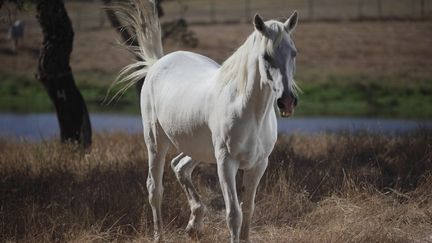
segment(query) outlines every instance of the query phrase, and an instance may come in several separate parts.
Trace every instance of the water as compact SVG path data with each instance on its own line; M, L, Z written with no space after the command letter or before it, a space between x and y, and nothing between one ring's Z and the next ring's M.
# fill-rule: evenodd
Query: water
M300 118L280 119L278 123L279 133L293 133L314 134L322 132L338 132L344 130L351 132L366 131L374 133L382 133L389 134L409 132L419 127L427 127L432 128L432 121L421 121L397 119L357 118L311 117L313 118ZM59 128L55 114L51 113L37 114L18 114L4 113L0 115L0 137L17 138L23 138L29 140L36 140L48 139L59 135ZM97 114L91 114L91 121L94 132L111 132L120 131L130 133L142 133L142 127L140 116L112 114Z

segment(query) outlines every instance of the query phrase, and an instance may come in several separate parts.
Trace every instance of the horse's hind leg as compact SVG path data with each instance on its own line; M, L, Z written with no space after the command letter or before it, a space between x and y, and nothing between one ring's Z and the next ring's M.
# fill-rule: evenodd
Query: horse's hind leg
M194 169L199 163L199 161L195 161L190 158L182 153L172 160L171 166L180 184L185 192L190 206L191 212L190 218L188 224L186 228L186 232L192 237L198 237L202 234L203 228L203 219L206 211L205 207L201 201L200 197L195 188L193 184L191 179L191 175Z
M163 227L161 211L162 198L163 194L163 187L162 183L164 168L165 161L165 157L170 145L169 141L164 135L163 131L156 132L157 136L152 136L155 132L150 129L144 129L144 135L147 148L148 152L148 170L147 187L149 195L149 202L151 206L152 210L154 225L154 236L156 241L161 241L162 239Z

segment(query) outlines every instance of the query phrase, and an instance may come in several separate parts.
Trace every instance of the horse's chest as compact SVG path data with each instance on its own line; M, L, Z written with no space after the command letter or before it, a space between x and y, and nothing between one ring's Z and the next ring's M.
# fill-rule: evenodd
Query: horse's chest
M246 168L250 167L259 162L267 158L270 154L274 147L277 137L276 122L269 121L269 123L265 123L262 127L248 127L246 124L237 131L233 131L231 136L228 141L227 145L230 153L236 160L240 161L240 168Z

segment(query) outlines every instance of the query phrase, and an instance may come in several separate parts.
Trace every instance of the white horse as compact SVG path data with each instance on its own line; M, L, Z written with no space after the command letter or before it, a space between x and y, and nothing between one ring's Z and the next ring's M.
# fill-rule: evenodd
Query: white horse
M206 57L195 53L180 51L163 56L160 25L153 2L134 0L132 7L121 7L120 12L129 22L127 28L135 32L139 47L132 48L142 60L125 67L118 79L120 83L125 83L125 89L145 77L141 93L141 103L144 137L148 152L149 167L147 185L154 223L155 240L160 240L163 232L162 226L161 207L163 189L162 182L166 153L172 145L181 153L171 161L171 166L188 199L191 213L186 231L195 235L202 233L205 208L191 180L191 172L200 162L215 163L226 207L226 218L231 237L231 242L249 241L249 228L254 209L254 202L257 186L267 166L269 156L274 147L277 137L277 118L274 106L276 102L282 116L286 117L292 114L297 101L296 96L297 87L294 80L296 50L290 35L297 23L296 11L284 23L273 20L264 22L259 15L255 15L254 22L255 30L235 53L221 65ZM235 176L239 169L244 170L242 201L240 204L237 194Z

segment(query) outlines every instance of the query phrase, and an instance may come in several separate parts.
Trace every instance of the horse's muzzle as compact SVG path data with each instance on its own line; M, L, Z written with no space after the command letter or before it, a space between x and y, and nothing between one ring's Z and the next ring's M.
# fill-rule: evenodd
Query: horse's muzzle
M294 112L294 108L297 104L297 98L292 95L282 95L282 97L278 99L277 100L277 105L279 109L280 113L282 117L287 117L291 116Z

